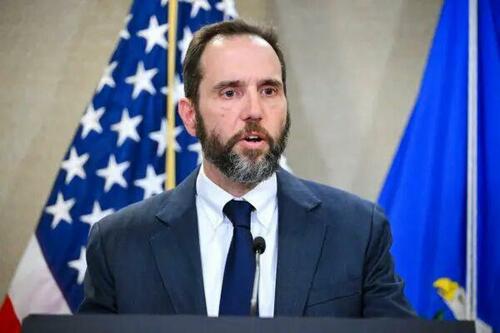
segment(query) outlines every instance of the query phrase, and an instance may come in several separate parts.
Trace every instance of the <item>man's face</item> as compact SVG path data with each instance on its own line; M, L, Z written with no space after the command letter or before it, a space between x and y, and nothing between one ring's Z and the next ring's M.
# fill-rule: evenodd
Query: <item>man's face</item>
M246 35L227 37L216 37L207 45L201 58L201 66L203 77L200 83L198 105L196 111L197 116L196 133L202 144L205 159L214 164L221 172L234 181L241 183L257 183L268 177L276 170L280 156L285 147L289 126L289 120L279 59L270 45L259 37Z

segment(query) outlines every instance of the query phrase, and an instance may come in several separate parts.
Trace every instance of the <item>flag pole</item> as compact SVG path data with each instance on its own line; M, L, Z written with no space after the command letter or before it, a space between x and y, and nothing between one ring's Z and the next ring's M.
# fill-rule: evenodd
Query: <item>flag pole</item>
M175 107L174 102L175 100L174 91L176 64L175 58L177 45L176 44L177 12L177 0L169 0L168 3L168 51L167 84L168 88L167 107L167 140L166 165L166 179L165 186L167 190L174 188L176 184L175 155L174 139L175 119Z
M468 27L468 96L467 115L468 119L467 150L467 255L466 288L467 292L466 309L466 315L468 320L476 320L477 288L477 183L477 133L478 129L477 124L478 115L477 106L477 58L478 51L477 47L478 43L478 0L469 0Z

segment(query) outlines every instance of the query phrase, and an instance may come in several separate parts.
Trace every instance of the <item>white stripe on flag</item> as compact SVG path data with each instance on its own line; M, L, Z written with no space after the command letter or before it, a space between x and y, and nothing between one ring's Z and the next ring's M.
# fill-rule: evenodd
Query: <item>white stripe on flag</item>
M18 266L10 287L9 294L17 317L20 321L28 315L35 313L68 314L71 312L45 261L36 237L33 235Z
M467 241L466 254L466 320L472 320L477 319L477 230L477 209L478 205L477 180L477 140L478 132L477 121L478 117L477 102L478 104L477 94L478 42L478 0L469 0L468 5L469 14L468 23L468 87L467 124L468 128L467 133L467 142L468 146L467 153L467 232L466 237Z

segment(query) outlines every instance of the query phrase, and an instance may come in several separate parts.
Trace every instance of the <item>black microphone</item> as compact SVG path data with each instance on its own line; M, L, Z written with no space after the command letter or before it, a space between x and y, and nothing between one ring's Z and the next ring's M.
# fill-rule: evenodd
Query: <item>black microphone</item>
M253 244L253 249L255 253L256 257L256 267L254 280L252 294L251 303L250 301L251 309L251 316L256 316L257 314L258 293L260 276L260 255L264 253L266 246L265 239L259 236L254 239Z
M253 246L254 252L261 254L263 254L266 248L266 244L264 238L263 238L259 236L255 238L253 242Z

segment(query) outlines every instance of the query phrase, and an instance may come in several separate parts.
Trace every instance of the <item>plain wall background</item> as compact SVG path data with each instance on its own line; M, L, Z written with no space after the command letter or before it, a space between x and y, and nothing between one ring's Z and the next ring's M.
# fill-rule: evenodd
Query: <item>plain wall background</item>
M290 165L299 176L342 188L372 200L376 199L415 100L441 6L442 0L319 0L315 1L289 0L270 0L246 1L235 1L241 17L274 25L278 31L287 62L288 99L292 120L291 136L286 155ZM65 153L105 66L113 51L131 0L52 0L48 1L2 0L0 4L0 283L0 296L6 292L17 264L33 232Z

